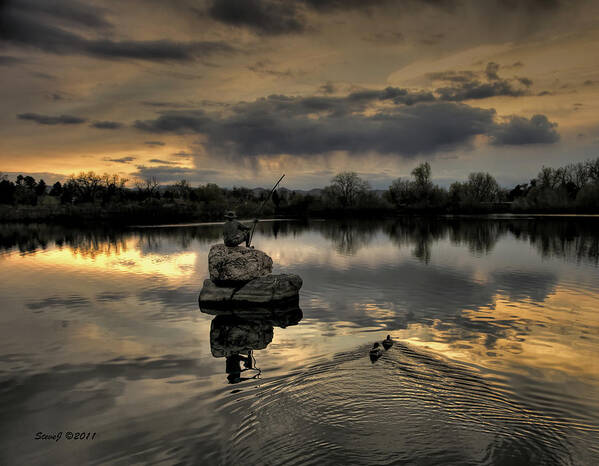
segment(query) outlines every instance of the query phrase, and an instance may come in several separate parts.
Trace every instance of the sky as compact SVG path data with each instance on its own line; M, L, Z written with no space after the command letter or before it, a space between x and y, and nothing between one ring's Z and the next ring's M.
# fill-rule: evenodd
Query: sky
M408 177L417 163L430 162L434 181L445 186L475 171L490 171L503 186L510 187L534 177L542 166L557 166L599 157L599 2L575 0L157 0L0 0L0 172L13 177L22 172L52 182L81 171L118 173L132 181L154 177L164 185L185 179L193 185L216 183L222 186L269 187L285 172L285 186L294 190L326 186L337 171L355 171L375 188L385 189L396 177Z

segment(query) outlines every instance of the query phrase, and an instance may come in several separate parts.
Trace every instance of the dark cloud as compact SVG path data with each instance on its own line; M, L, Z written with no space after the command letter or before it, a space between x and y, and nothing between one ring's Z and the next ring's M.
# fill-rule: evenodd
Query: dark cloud
M118 163L127 164L132 162L137 159L135 158L137 157L129 156L125 156L127 157L117 158L105 158L102 160Z
M310 29L306 17L307 9L317 13L328 14L342 11L363 10L369 15L373 9L387 5L394 5L394 0L212 0L207 11L208 15L215 20L232 26L249 28L260 34L270 35L302 33ZM433 6L453 9L456 0L412 0L401 5L402 9L424 6ZM380 43L396 43L403 40L403 35L399 32L381 32L365 36L364 40ZM443 36L438 33L435 42Z
M27 61L23 59L18 57L4 55L0 55L0 66L10 66L23 63Z
M402 104L411 105L420 102L430 102L436 100L432 93L428 92L413 92L406 89L393 87L388 87L382 90L370 90L358 91L351 93L348 97L348 101L361 102L366 102L374 100L385 101L391 101L397 104Z
M111 121L96 121L89 126L100 129L107 129L112 130L121 128L123 125L122 123Z
M401 32L391 31L381 32L383 31L377 31L364 36L361 38L365 41L375 43L378 45L392 45L403 42L405 40L404 36Z
M486 77L490 80L499 80L498 72L499 68L499 64L498 64L494 62L489 62L486 67L485 72Z
M521 61L517 61L510 65L505 65L504 68L511 69L516 68L520 68L524 66L524 65Z
M591 86L591 85L595 84L595 81L589 80L585 80L583 83L583 85L587 86Z
M193 107L193 105L189 103L172 102L156 101L144 101L143 100L142 105L151 107L168 108L189 108Z
M205 170L167 166L159 166L147 167L143 165L139 165L136 172L132 173L133 176L143 179L154 178L160 183L164 183L175 182L184 179L190 182L206 182L206 181L214 178L214 176L219 175L220 172L216 170Z
M436 100L431 93L413 92L399 88L389 87L381 90L369 89L356 91L342 97L324 96L296 97L281 95L273 95L250 102L241 102L230 106L223 112L209 113L203 110L161 112L155 120L135 121L135 128L150 133L202 134L205 138L204 147L208 153L222 155L232 158L287 154L304 156L324 154L336 151L346 151L352 154L374 152L382 154L400 154L407 157L446 150L469 144L475 135L489 135L494 145L555 142L559 137L553 124L544 115L536 115L530 119L512 116L507 122L495 123L495 110L477 108L459 103ZM502 84L501 80L487 85L496 87Z
M319 91L324 94L331 94L335 93L335 87L333 83L332 82L328 82L320 86Z
M85 10L83 4L69 0L69 3L30 1L35 8L23 8L24 3L14 2L5 7L0 18L0 41L39 49L49 53L62 54L79 54L106 59L136 59L156 61L188 61L215 54L233 52L234 48L224 42L214 41L192 42L178 42L165 39L146 41L128 40L116 41L105 38L93 39L59 27L56 21L51 21L56 17L76 22L91 29L104 29L109 24L99 16L95 9ZM76 4L74 12L69 9Z
M276 0L214 0L209 8L208 13L213 19L230 25L248 27L260 33L271 35L302 32L305 28L304 21L297 8L295 3Z
M106 11L102 8L75 0L62 0L58 1L44 0L20 0L16 1L7 1L8 8L19 12L51 19L72 25L102 29L110 29L112 26L105 18Z
M533 83L534 82L530 79L525 77L520 77L516 79L522 84L527 87L530 87Z
M149 163L156 163L162 165L177 165L180 163L178 162L170 161L159 159L153 159L149 160Z
M145 141L144 144L151 146L164 146L165 144L164 142L160 141Z
M432 80L451 82L458 83L462 83L469 82L477 78L478 73L471 71L447 71L427 73L426 77Z
M433 45L437 44L445 37L445 33L435 33L428 37L419 40L420 43L424 45Z
M307 155L327 153L333 151L347 151L351 153L363 153L371 151L386 154L403 154L408 156L451 148L469 142L473 136L485 133L492 124L494 111L445 102L432 102L379 110L371 115L358 114L356 110L364 109L368 103L384 99L407 100L410 95L388 89L381 91L365 91L351 94L344 98L324 97L297 98L284 96L273 96L250 103L242 103L235 106L231 115L225 116L208 114L202 111L164 113L154 120L136 122L135 126L140 130L157 133L173 132L180 133L200 133L207 137L207 149L212 153L226 154L234 157L284 154Z
M69 115L51 116L42 115L34 113L25 113L16 115L19 119L33 121L39 124L46 125L64 125L81 124L87 121L86 119L74 116Z
M439 72L428 73L426 77L433 81L441 81L452 84L450 86L440 87L434 90L440 100L453 101L462 101L472 99L481 99L499 96L521 97L519 96L529 95L528 88L534 83L529 78L523 77L519 77L515 79L504 79L500 77L498 73L500 65L494 62L488 62L483 72L478 72L469 70L459 71L455 71L451 70ZM517 87L513 83L524 85L526 89ZM486 81L481 80L482 76Z
M571 6L572 2L567 0L498 0L499 5L509 9L527 10L531 12L538 12L555 10L564 7Z
M435 90L441 100L450 101L456 101L456 102L473 99L481 99L499 96L505 96L516 97L528 95L527 90L514 87L510 81L501 79L490 82L483 82L474 80L454 86L439 88Z
M314 9L319 11L328 12L336 10L346 10L367 9L391 3L391 0L301 0L305 4Z
M293 77L293 72L288 69L283 71L275 69L271 65L273 64L269 61L259 61L254 64L247 66L249 70L259 74L268 75L279 77Z
M548 120L546 116L538 114L529 119L518 116L513 116L505 123L497 124L490 134L492 145L519 145L543 143L554 143L558 141L560 137L556 130L557 124Z
M187 152L182 151L171 154L174 156L188 158L193 156L193 154Z
M166 40L142 41L122 41L118 42L109 40L97 40L95 41L88 41L84 51L93 56L109 59L127 58L160 61L173 60L190 61L198 57L211 55L221 53L229 53L234 50L231 46L223 42L206 41L185 43Z
M46 73L40 72L31 72L30 74L35 77L44 79L49 80L54 80L57 78L54 76Z

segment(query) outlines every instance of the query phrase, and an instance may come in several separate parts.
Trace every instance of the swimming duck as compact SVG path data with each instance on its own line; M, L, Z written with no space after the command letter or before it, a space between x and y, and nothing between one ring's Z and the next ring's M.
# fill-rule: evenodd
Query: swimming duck
M369 353L370 358L372 362L376 361L382 354L382 350L380 349L379 344L377 341L373 346Z
M385 350L387 350L391 348L393 346L394 342L388 334L385 340L383 340L382 344Z

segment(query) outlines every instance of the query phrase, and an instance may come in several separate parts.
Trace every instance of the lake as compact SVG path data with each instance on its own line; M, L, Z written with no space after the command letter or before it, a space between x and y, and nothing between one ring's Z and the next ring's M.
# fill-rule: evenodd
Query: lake
M209 246L221 241L220 224L113 229L89 229L42 225L0 225L0 290L2 298L0 353L0 464L224 464L241 464L584 465L599 464L599 218L564 217L448 218L410 217L378 221L267 221L259 223L253 244L274 258L274 273L297 273L304 279L298 307L275 315L213 316L198 309L198 295L206 275ZM254 349L247 368L233 378L226 356L238 348ZM396 343L372 363L369 349L389 334ZM66 439L67 432L83 434L83 439Z

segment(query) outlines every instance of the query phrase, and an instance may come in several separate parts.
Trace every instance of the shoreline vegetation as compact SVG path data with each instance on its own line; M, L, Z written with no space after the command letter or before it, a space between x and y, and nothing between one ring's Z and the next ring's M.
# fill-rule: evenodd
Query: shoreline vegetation
M430 164L422 163L411 172L411 178L398 178L385 190L372 190L369 184L354 172L342 172L333 177L329 186L308 191L279 188L265 205L262 217L289 218L389 217L410 214L424 215L515 214L599 214L599 158L557 168L543 167L536 178L510 189L499 186L492 174L481 172L471 173L465 181L456 181L447 189L433 183ZM261 188L251 189L240 187L222 188L214 184L192 187L185 179L166 187L153 178L134 182L133 187L127 186L128 180L118 175L99 175L93 172L82 172L50 187L44 181L21 175L13 182L0 173L0 222L22 222L73 223L84 222L130 225L135 224L142 225L164 223L221 221L226 210L234 209L240 218L253 218L270 191Z

